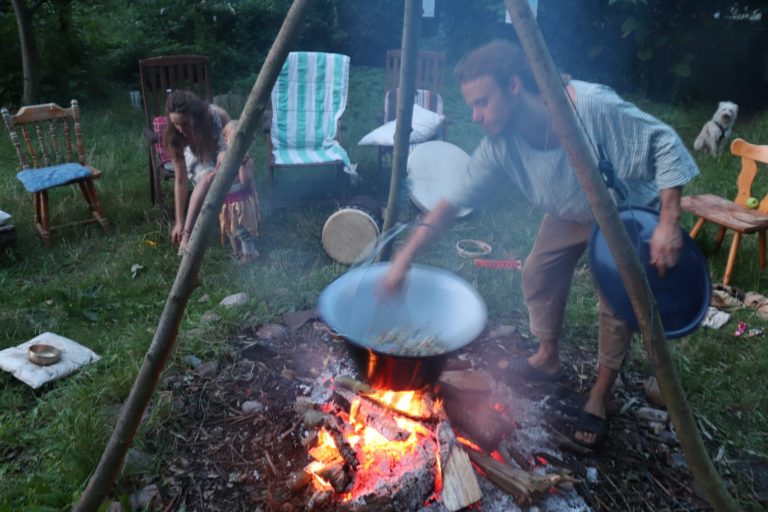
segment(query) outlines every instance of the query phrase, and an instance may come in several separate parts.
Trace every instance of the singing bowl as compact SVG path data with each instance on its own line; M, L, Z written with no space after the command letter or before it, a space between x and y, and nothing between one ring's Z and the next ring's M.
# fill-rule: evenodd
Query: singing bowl
M61 351L58 349L52 346L44 344L34 344L29 346L28 351L28 359L33 363L40 366L48 366L57 363L61 358Z
M476 338L484 329L487 318L487 309L483 300L474 288L462 278L443 270L427 266L414 264L408 274L403 291L388 296L381 289L390 263L377 263L369 266L358 267L342 275L325 288L319 296L317 310L321 317L346 343L352 357L369 383L376 388L398 390L420 389L436 382L449 358ZM422 356L402 355L391 349L382 348L379 339L394 330L405 333L418 332L420 337L434 336L445 349L439 353Z
M649 284L657 303L665 333L667 338L678 338L689 334L698 328L706 315L711 297L711 278L704 256L696 244L687 233L683 232L683 245L678 262L666 270L664 277L659 277L657 270L650 262L650 240L659 220L657 212L648 208L633 207L620 210L619 214L643 266ZM621 318L635 331L639 330L638 321L603 233L596 225L591 232L588 247L588 256L592 273L603 296L615 314Z

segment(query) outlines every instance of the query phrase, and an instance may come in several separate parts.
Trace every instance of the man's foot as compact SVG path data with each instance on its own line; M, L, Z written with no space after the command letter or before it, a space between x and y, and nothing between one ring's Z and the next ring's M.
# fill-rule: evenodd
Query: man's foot
M531 365L526 358L516 358L511 361L508 370L510 377L529 381L550 382L556 382L562 377L562 371L559 366L552 370L548 368L542 368Z
M604 443L608 430L608 422L606 418L597 415L582 409L579 415L572 431L572 440L582 446L592 449L598 448Z

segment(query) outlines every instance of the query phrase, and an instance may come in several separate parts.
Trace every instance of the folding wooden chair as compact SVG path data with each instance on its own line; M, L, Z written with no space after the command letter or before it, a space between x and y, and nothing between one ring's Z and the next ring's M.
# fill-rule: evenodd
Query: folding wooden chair
M2 117L18 156L21 170L16 176L34 197L35 226L45 246L50 244L50 230L68 225L92 222L97 222L106 230L107 224L93 181L101 176L102 172L86 164L85 151L81 127L78 102L72 99L70 108L66 109L52 103L22 107L14 116L6 109L2 108ZM48 190L65 185L78 185L94 218L53 226L51 222Z
M173 90L189 90L209 103L212 98L209 57L194 55L173 55L155 57L139 60L141 90L146 122L145 131L148 141L148 149L150 192L151 201L164 209L165 197L161 187L162 182L173 177L173 167L161 144L162 132L166 123L165 110L166 97Z
M444 104L442 95L445 79L446 53L442 52L419 50L417 54L416 75L416 94L413 103L438 114L444 115ZM388 50L386 55L384 109L382 120L382 124L396 119L397 98L399 90L399 80L402 57L402 49ZM391 156L392 147L384 146L379 146L379 168L382 169L386 157ZM442 129L436 139L445 139L448 120L443 121Z

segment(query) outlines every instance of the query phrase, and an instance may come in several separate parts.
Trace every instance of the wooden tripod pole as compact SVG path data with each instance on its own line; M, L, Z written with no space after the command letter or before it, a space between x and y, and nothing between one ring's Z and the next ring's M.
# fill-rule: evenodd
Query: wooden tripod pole
M527 0L505 0L505 4L543 98L552 117L553 128L558 136L576 175L589 201L596 220L609 246L631 301L649 357L656 364L656 375L669 412L681 442L682 447L694 476L704 490L711 505L718 511L738 510L737 504L726 490L709 457L676 373L657 306L641 264L609 193L598 171L596 159L592 153L571 109L558 72L552 60Z
M270 98L270 94L300 26L306 6L312 0L294 0L261 69L245 105L233 143L227 151L220 170L214 179L192 233L188 251L180 264L175 281L167 299L152 342L99 463L79 501L73 509L77 512L88 512L97 510L114 484L127 451L175 342L185 307L198 282L198 274L210 235L215 227L225 197L237 173Z
M396 108L396 123L389 194L382 232L386 233L392 226L398 217L399 207L399 186L406 169L409 149L414 99L416 88L415 84L418 43L420 33L421 13L421 1L413 0L405 0L400 72ZM390 240L382 249L379 260L384 261L389 260L392 252L392 241Z

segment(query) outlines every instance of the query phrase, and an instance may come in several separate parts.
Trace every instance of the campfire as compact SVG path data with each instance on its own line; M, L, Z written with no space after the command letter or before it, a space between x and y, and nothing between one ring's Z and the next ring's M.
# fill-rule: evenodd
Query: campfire
M306 492L308 510L417 510L437 501L443 510L460 510L481 500L483 496L477 474L513 495L519 504L529 504L559 486L567 489L574 481L565 473L535 475L507 464L498 451L487 451L498 444L505 432L514 428L514 422L505 415L501 404L483 404L482 415L477 400L467 400L467 389L477 389L480 376L470 372L447 372L448 376L438 386L421 390L403 391L379 390L347 377L328 378L321 383L326 392L319 397L298 397L296 407L309 431L303 442L312 461L290 478L289 485L293 492ZM537 463L523 460L528 469Z

